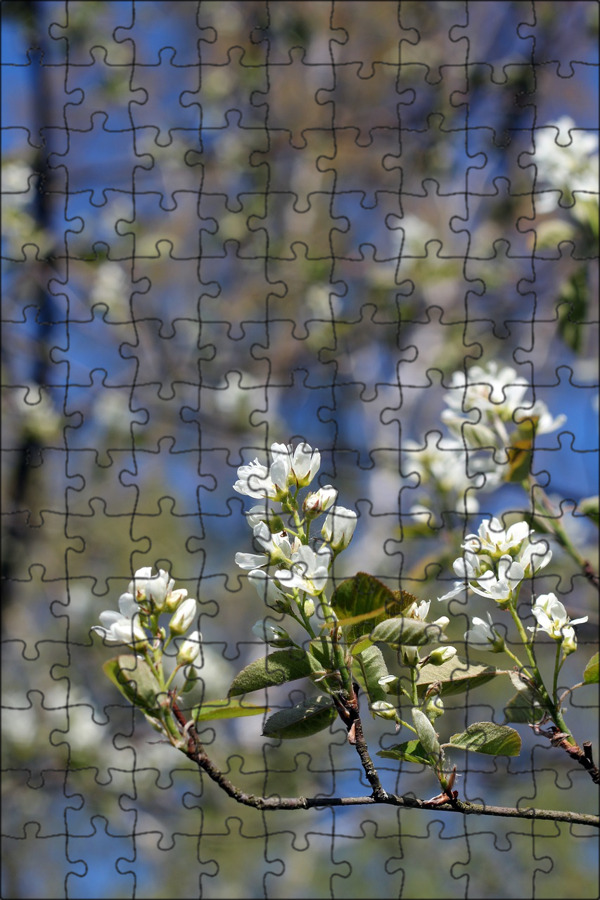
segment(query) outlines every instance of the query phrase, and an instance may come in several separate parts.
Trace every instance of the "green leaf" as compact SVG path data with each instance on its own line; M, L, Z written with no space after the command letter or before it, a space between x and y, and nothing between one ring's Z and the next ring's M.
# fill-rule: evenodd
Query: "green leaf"
M566 343L575 353L580 353L582 346L582 337L585 332L585 321L587 317L588 300L590 293L586 266L582 266L573 273L560 287L560 301L557 305L558 332Z
M419 740L415 739L391 747L386 750L377 751L377 756L403 761L410 762L432 766L431 758Z
M584 671L583 680L584 684L589 684L598 683L599 679L599 653L596 653L588 662Z
M105 661L103 668L105 673L128 701L144 710L149 712L156 711L160 705L157 699L158 695L166 696L150 666L145 660L133 655L122 655Z
M443 745L496 756L518 756L521 749L521 738L515 730L505 725L499 725L489 722L479 722L471 725L463 732L451 736L448 744Z
M306 651L293 648L276 651L251 663L237 674L228 692L228 696L235 696L265 688L279 685L311 675L314 665Z
M367 637L372 643L379 642L386 643L395 648L401 645L421 646L434 641L439 641L442 634L442 629L433 623L429 623L416 619L400 617L395 617L379 623L373 629Z
M193 718L196 723L209 720L226 719L262 714L268 711L268 707L243 703L238 700L229 698L207 701L193 711Z
M378 623L405 611L417 598L405 591L393 591L382 582L373 576L361 571L354 576L340 583L332 595L331 605L341 625L347 629L347 641L352 642Z
M320 695L316 697L308 699L290 708L278 711L266 721L263 731L263 736L284 739L292 739L310 736L326 728L335 720L337 713L330 695Z
M497 676L510 674L507 670L499 670L492 666L487 666L471 664L457 656L439 666L427 665L420 670L417 686L418 693L421 698L433 682L441 682L441 697L457 694L468 689L472 689L488 682Z
M520 690L509 700L504 709L506 722L518 723L522 724L539 722L542 714L542 710L534 692L528 689Z
M367 694L371 703L382 700L387 700L388 698L385 688L378 683L378 679L384 677L389 674L382 652L378 647L371 645L354 657L352 669L353 674L360 685Z

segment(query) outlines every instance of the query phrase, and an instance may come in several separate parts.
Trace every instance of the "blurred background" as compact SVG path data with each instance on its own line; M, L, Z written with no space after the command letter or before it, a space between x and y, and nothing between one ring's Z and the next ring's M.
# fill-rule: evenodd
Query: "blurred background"
M137 2L2 2L3 160L2 492L3 496L3 897L597 897L596 836L583 827L383 809L263 813L234 804L125 706L100 669L110 652L90 630L142 565L165 569L199 601L205 696L224 696L235 672L265 651L249 630L266 609L232 560L253 545L242 511L252 504L232 490L237 467L257 457L264 462L271 443L305 441L323 453L319 482L339 489L338 501L359 513L358 529L335 577L366 570L433 603L451 587L462 538L492 514L517 522L531 507L524 490L445 464L454 445L440 417L453 372L494 361L512 368L565 424L541 440L533 466L582 554L597 567L596 532L581 511L581 500L597 493L598 5L594 2ZM304 743L265 740L258 718L216 724L202 735L217 764L248 792L358 796L369 792L340 724ZM490 803L597 812L589 778L524 725L519 759L459 759L461 797ZM578 681L597 640L597 595L574 563L553 545L553 562L536 578L535 593L555 591L572 616L590 617L561 675L566 686ZM378 768L386 789L427 798L438 792L428 773L385 759ZM598 693L591 686L574 694L567 719L580 743L597 735ZM469 720L503 717L504 685L471 694ZM453 599L450 639L459 644L470 617L488 610L484 598ZM371 751L395 743L389 725L365 719ZM466 725L464 696L443 720L450 733ZM268 697L274 705L289 703L286 691Z

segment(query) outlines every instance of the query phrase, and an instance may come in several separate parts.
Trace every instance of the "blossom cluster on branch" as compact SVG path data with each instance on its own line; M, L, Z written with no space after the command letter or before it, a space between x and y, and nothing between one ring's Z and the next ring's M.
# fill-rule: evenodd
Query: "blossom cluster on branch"
M155 574L148 568L138 570L118 604L118 611L104 611L94 629L106 642L126 645L135 655L119 655L105 664L105 672L119 689L173 745L199 763L219 781L199 741L198 729L204 721L252 715L264 715L263 735L276 739L300 739L326 729L338 718L345 724L350 745L355 745L376 799L387 797L369 753L359 703L375 717L391 720L407 739L377 753L383 758L423 764L434 773L441 787L438 803L455 802L455 767L450 759L453 749L512 756L519 754L522 740L513 724L529 724L537 733L551 721L550 737L559 736L572 757L579 749L567 727L556 684L566 658L577 650L576 626L587 622L587 616L571 619L563 603L552 593L532 595L528 609L518 602L523 587L551 562L552 554L547 538L539 538L525 519L504 527L497 517L482 520L476 533L467 534L453 568L458 580L437 602L391 588L365 571L340 581L333 578L333 562L351 543L357 524L357 512L337 504L338 492L331 484L313 487L321 466L321 453L304 442L295 446L273 443L267 464L256 459L238 469L234 490L256 502L244 513L255 544L253 551L236 552L235 561L272 614L257 620L252 632L264 641L268 654L248 664L234 678L226 697L193 699L202 640L197 625L197 603L162 570ZM444 419L450 428L477 447L506 445L510 423L520 429L518 413L528 386L515 378L513 370L472 368L467 379L455 376L451 383L464 394L460 404L452 392ZM504 679L517 693L507 700L505 724L473 722L460 734L444 735L445 696L482 687L495 679ZM507 657L511 668L475 664L447 642L450 615L431 616L432 603L450 600L467 590L491 602L487 620L475 616L464 637L467 644ZM247 695L303 679L312 685L305 700L271 714L265 705L248 703ZM553 418L539 400L526 413L533 424L525 450L531 454L536 435L560 426L563 418ZM557 644L552 681L546 683L537 661L535 645L544 634ZM599 680L597 655L586 664L581 682L570 691ZM499 613L511 617L515 637L507 642L495 618ZM568 548L564 534L556 528L554 535ZM184 710L182 698L188 693L191 699ZM476 405L480 419L470 416Z

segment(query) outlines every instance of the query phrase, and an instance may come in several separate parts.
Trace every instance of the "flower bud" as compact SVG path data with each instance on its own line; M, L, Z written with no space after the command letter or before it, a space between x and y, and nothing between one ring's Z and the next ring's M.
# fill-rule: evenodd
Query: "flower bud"
M169 622L169 629L172 634L183 634L193 622L196 615L196 600L193 598L186 598L179 606Z
M388 692L396 685L399 680L398 676L389 674L378 679L378 684L384 688Z
M307 519L311 519L315 518L328 509L334 504L338 494L337 490L330 485L327 485L314 492L307 495L303 503L303 510Z
M321 531L322 537L331 547L336 552L340 552L348 546L352 538L357 522L357 516L355 512L340 506L333 506L328 514Z
M164 612L173 612L178 609L179 606L186 597L188 593L186 589L178 589L171 592L167 597L164 604Z
M411 667L415 667L419 664L420 660L418 649L416 647L408 645L401 645L400 651L403 664Z
M272 625L266 620L258 620L252 628L252 632L260 639L273 646L282 648L292 646L293 643L288 633L282 628Z
M423 710L428 719L432 722L444 713L444 705L442 699L439 695L434 695L429 698L424 705Z
M309 618L313 615L315 611L315 607L314 600L310 597L305 597L303 604L303 610L305 617Z
M575 635L575 629L571 626L563 626L562 633L562 650L565 656L569 655L577 650L577 643Z
M439 666L453 658L457 653L457 649L451 645L446 647L440 647L430 653L424 662L434 666Z
M319 469L321 461L321 456L319 451L310 447L307 443L301 443L296 448L293 454L291 465L291 469L288 478L289 484L294 484L299 488L307 486L313 479L316 475Z
M393 704L386 701L374 701L371 705L371 711L374 715L385 719L396 720L397 716L396 709Z
M177 664L181 666L186 665L192 665L196 660L200 654L200 650L201 634L197 631L193 631L186 640L182 642L179 648L176 659Z

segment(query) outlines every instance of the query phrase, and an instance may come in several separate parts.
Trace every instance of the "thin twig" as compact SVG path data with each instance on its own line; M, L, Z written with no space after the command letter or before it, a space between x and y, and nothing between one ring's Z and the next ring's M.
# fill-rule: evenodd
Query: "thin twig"
M173 699L173 711L188 739L186 755L194 762L227 794L241 804L261 810L286 810L369 805L381 804L404 808L461 813L465 815L484 815L524 819L545 820L600 827L600 817L568 811L547 810L531 808L522 809L469 803L458 800L442 805L434 801L424 801L413 797L389 794L382 790L370 796L356 797L296 797L288 798L277 795L266 797L249 794L236 786L215 766L206 753L194 725L187 722Z
M540 734L549 739L552 746L564 750L574 761L583 766L590 775L595 784L600 784L600 776L598 767L594 762L592 750L592 743L589 741L583 742L583 749L576 744L568 740L569 736L555 726L551 726L549 729L545 730L537 726L531 726L536 734Z
M336 694L333 699L339 714L348 731L348 742L355 746L368 781L373 790L373 797L379 800L384 800L388 795L381 785L377 771L369 753L363 731L358 702L359 685L353 682L352 686L353 692L351 697L347 697L342 693Z

